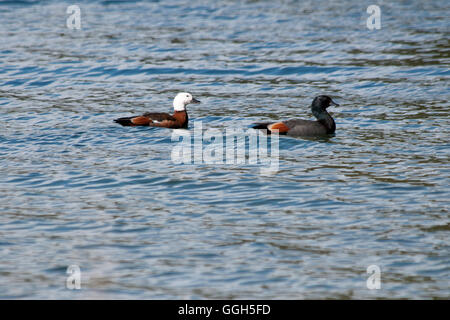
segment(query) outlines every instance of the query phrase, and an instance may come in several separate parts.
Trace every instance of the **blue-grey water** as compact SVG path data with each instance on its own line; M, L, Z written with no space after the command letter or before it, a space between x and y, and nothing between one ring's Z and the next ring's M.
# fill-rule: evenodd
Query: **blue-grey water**
M45 299L188 299L301 299L450 298L449 213L450 184L449 147L450 4L447 0L423 1L211 1L194 0L139 2L115 1L0 1L0 298ZM192 92L203 104L188 106L191 132L196 121L202 121L203 128L248 127L256 121L312 117L308 106L316 95L327 94L340 103L340 108L330 108L337 125L336 135L325 139L279 138L279 172L262 176L259 165L201 164L175 164L170 157L174 146L169 129L122 127L112 122L114 118L151 111L170 112L173 98L178 91ZM68 29L66 7L75 3L81 8L81 30ZM381 6L381 29L369 30L366 25L368 5ZM67 289L67 269L72 264L81 268L81 290ZM381 268L381 289L369 290L366 284L368 265Z

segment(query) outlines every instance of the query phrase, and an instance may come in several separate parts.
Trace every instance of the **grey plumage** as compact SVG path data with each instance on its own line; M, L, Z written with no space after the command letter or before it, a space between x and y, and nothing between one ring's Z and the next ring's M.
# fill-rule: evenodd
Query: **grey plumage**
M292 119L280 122L273 122L259 123L254 125L252 128L266 130L270 134L271 130L278 130L279 134L286 134L290 136L318 136L332 134L335 132L336 126L334 120L326 109L331 105L340 106L332 100L329 96L322 95L314 98L311 107L312 114L316 117L316 121L297 119Z
M327 135L327 128L323 124L318 121L307 120L299 119L291 119L283 122L286 126L290 128L286 135L293 136L308 136Z

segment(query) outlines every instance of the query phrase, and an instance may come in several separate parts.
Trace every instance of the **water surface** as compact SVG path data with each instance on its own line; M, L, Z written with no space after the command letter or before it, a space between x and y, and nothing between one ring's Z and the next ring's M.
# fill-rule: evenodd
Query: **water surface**
M0 172L0 298L59 298L194 299L217 298L252 299L371 298L449 298L449 98L449 1L261 1L181 1L80 1L82 30L69 30L66 25L68 1L0 1ZM314 95L328 94L342 105L331 109L337 125L336 135L327 139L279 138L279 173L261 176L259 166L241 165L173 164L171 131L166 129L121 127L111 122L114 118L147 111L171 111L171 100L178 91L190 91L203 103L189 107L190 131L198 120L206 128L247 127L255 121L288 119L292 117L311 118L309 106ZM66 289L67 266L79 264L82 274L82 290ZM367 6L378 3L382 12L381 30L367 30ZM378 265L381 269L381 290L367 290L367 266Z

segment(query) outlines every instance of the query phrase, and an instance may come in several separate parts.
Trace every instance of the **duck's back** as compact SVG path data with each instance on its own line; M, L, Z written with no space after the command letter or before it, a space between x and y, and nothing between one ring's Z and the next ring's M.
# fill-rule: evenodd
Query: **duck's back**
M298 119L292 119L283 122L289 129L286 135L295 136L310 136L323 135L327 134L327 130L324 125L317 121Z

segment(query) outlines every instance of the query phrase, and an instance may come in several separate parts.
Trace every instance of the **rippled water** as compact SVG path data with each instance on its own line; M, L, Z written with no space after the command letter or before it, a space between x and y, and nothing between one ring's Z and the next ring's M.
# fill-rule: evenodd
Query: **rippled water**
M449 298L449 245L449 41L449 1L207 1L196 0L153 2L80 1L82 30L69 30L66 25L68 1L0 1L0 158L0 298L240 298L298 299L309 298ZM276 175L261 175L259 166L241 165L174 164L170 158L174 143L169 129L120 127L112 122L113 118L150 111L171 111L171 101L178 91L191 91L203 104L190 106L190 129L200 120L205 128L247 127L255 121L311 117L309 106L314 95L328 94L342 105L331 110L338 126L335 136L325 139L279 138L280 169ZM381 6L381 30L366 29L367 8L371 3ZM66 289L67 266L81 267L82 290ZM378 265L381 269L381 290L367 290L367 266Z

